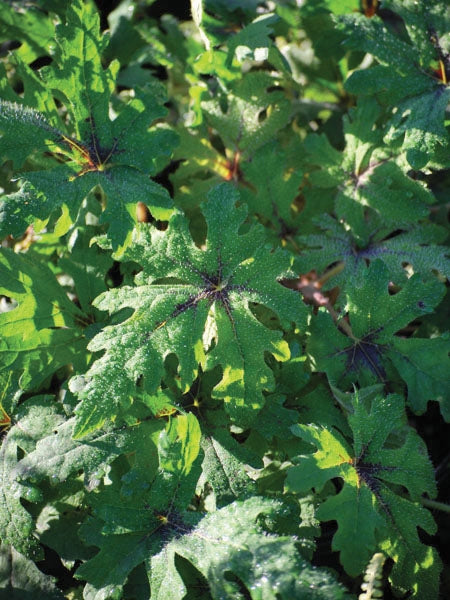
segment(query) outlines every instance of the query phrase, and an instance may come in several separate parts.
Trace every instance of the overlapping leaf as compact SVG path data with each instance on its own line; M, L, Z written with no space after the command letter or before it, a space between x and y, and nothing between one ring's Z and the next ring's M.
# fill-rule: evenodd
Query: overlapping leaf
M299 186L302 180L302 171L290 173L286 167L286 155L278 144L270 143L256 150L250 161L242 164L243 183L240 196L248 203L250 213L256 214L263 222L267 226L274 229L275 243L293 237L298 230L300 221L298 209L294 206L294 202L299 193Z
M102 221L111 224L108 233L115 249L129 244L131 230L136 221L136 202L141 201L147 204L158 219L165 219L170 215L172 203L167 191L149 178L157 169L158 158L169 155L176 139L172 132L160 128L148 129L152 121L166 115L164 89L158 84L135 92L135 96L112 121L109 115L110 98L114 88L118 65L113 63L105 70L100 59L108 38L99 33L99 17L90 3L73 2L67 10L67 23L58 26L56 36L58 50L52 64L42 70L42 77L47 89L65 105L70 116L63 131L48 106L45 116L33 110L7 102L1 103L0 128L4 136L0 139L0 155L21 164L31 152L41 153L52 151L54 158L43 171L28 171L21 174L22 186L20 191L3 200L0 207L2 233L18 236L36 218L44 220L66 203L73 220L76 215L81 201L94 186L100 185L107 196L107 208L102 217Z
M166 431L161 432L158 441L153 435L153 442L158 442L158 454L151 460L152 450L149 446L145 450L145 437L136 455L136 460L150 459L151 467L146 469L134 468L122 477L122 481L101 488L91 500L96 517L88 521L82 529L82 536L89 545L100 547L100 552L78 569L77 576L88 582L84 592L86 600L99 600L103 598L122 599L122 588L130 572L150 555L157 554L168 538L189 527L183 524L182 517L194 493L200 473L198 458L200 447L200 427L193 414L185 416L179 416L170 423ZM189 522L188 514L185 521Z
M323 230L323 234L315 234L296 238L307 247L296 260L295 265L299 273L306 273L314 269L319 273L323 273L338 261L342 261L342 269L326 283L325 288L337 286L344 288L362 277L368 261L379 259L387 266L391 280L399 284L404 282L407 277L405 266L409 266L416 273L423 275L435 270L450 278L450 264L447 247L436 245L446 239L448 233L443 229L431 224L426 224L404 231L389 228L377 229L380 222L374 221L369 245L359 249L350 231L346 231L344 227L329 215L324 215L315 220L318 227Z
M205 456L202 469L206 479L214 491L216 507L221 508L236 499L242 499L256 493L256 486L249 476L245 469L247 458L245 450L225 430L215 429L213 437L205 436L201 443Z
M353 432L354 444L353 449L338 431L318 425L293 425L294 433L317 448L317 453L298 458L298 465L289 468L286 486L289 491L305 492L313 488L320 490L329 479L338 478L343 479L343 487L336 495L330 496L319 506L317 517L323 521L334 520L338 521L338 529L333 539L333 548L339 551L341 562L349 574L355 576L363 571L374 551L380 549L388 554L395 562L391 575L394 585L404 590L411 590L416 599L436 599L438 595L438 583L441 564L435 550L419 541L418 527L431 534L435 533L436 526L430 513L418 502L421 495L426 493L433 497L436 493L433 471L423 442L413 429L404 429L405 418L402 398L398 396L376 397L368 406L355 395L353 405L354 412L348 419ZM396 430L402 442L393 443L388 437ZM408 493L401 495L402 486Z
M269 36L273 32L271 27L279 18L274 14L265 14L258 17L230 39L228 46L228 60L230 64L234 55L241 62L246 59L251 59L257 61L267 60L269 53L269 49L272 45L272 41Z
M427 205L434 202L433 196L423 185L407 176L395 161L395 153L383 146L381 129L376 125L380 115L380 110L374 99L365 99L344 118L344 129L346 145L344 152L339 152L330 144L325 136L312 135L306 139L305 146L313 165L320 165L320 170L311 172L309 179L315 187L335 190L335 213L351 230L357 246L364 248L369 244L372 231L371 220L367 218L368 214L393 230L398 227L407 228L429 215Z
M20 375L20 385L22 389L28 389L38 385L62 366L72 364L84 367L86 359L85 353L86 343L83 333L84 314L68 297L65 291L58 283L50 269L42 263L37 263L25 254L19 255L5 248L0 253L0 293L12 298L18 302L18 306L11 311L0 314L0 327L2 331L2 337L0 341L0 370L5 372L14 371Z
M181 532L160 553L147 560L151 588L156 600L180 600L186 596L186 587L176 568L175 555L181 556L190 562L207 578L211 595L214 600L237 597L242 594L242 586L251 600L297 599L302 600L344 599L346 595L343 589L329 573L313 568L300 554L294 537L266 535L257 520L263 516L270 518L283 511L283 505L277 501L256 497L243 501L236 501L216 512L204 517L193 531Z
M443 73L449 69L447 36L450 22L445 1L423 2L390 0L382 5L393 10L403 18L410 40L404 40L390 29L377 17L368 19L361 15L346 15L338 18L338 25L346 36L348 45L354 49L363 50L374 55L380 64L374 68L355 72L346 83L349 92L367 95L381 92L386 102L395 109L389 123L385 138L388 143L403 137L403 146L409 163L415 170L424 167L433 155L438 145L448 147L449 139L444 126L445 111L450 99L450 89L445 86L447 75ZM437 74L432 70L438 66Z
M21 44L16 53L25 61L29 63L41 56L48 54L49 47L54 37L54 25L48 15L36 6L26 6L28 7L13 6L9 3L2 0L0 3L0 38L2 42L9 41L20 41Z
M241 166L250 160L258 150L273 138L274 133L285 126L289 119L289 104L278 84L278 80L262 72L251 72L233 84L224 98L215 98L201 102L201 109L205 124L200 136L196 130L190 131L185 129L180 132L181 143L174 156L183 161L171 179L178 191L174 198L188 211L197 206L210 187L224 180L235 180L238 184L247 185L242 176ZM212 127L219 136L223 145L223 149L220 153L212 142L207 139L211 136L206 127Z
M431 312L443 297L444 287L435 279L423 280L417 275L412 276L395 296L388 295L389 274L382 262L377 259L365 272L360 284L349 288L347 292L348 319L352 330L352 337L342 334L327 313L321 312L312 320L307 350L314 370L326 372L331 383L341 388L357 381L364 385L376 382L396 381L398 372L408 387L408 400L412 409L420 413L424 411L429 400L440 401L442 415L448 420L450 413L448 393L449 379L448 357L449 341L447 337L431 339L407 338L394 335L416 318Z
M9 544L23 554L38 559L42 556L42 551L39 546L36 538L33 534L34 526L32 518L21 502L21 498L34 502L41 500L41 494L34 486L27 482L19 482L16 477L16 469L18 462L18 451L31 452L40 436L49 434L63 419L57 408L54 398L50 396L43 396L30 399L20 406L15 418L16 422L4 438L0 450L0 535L3 543Z
M232 417L241 424L250 423L264 403L263 391L273 388L273 373L264 361L264 352L271 352L279 361L288 358L288 346L281 339L281 331L266 328L251 312L252 302L274 310L285 327L294 322L302 326L306 313L306 308L296 293L283 287L276 281L289 271L289 259L281 250L271 253L266 247L266 237L261 227L253 227L247 234L237 235L246 214L245 206L235 207L238 196L231 186L224 184L213 190L203 209L208 228L206 250L201 250L193 244L186 220L180 213L172 218L167 233L142 228L127 256L144 266L133 287L118 288L100 296L95 303L98 308L115 313L125 308L133 308L133 315L119 324L108 326L90 342L90 350L105 350L104 356L96 361L86 376L87 385L80 395L76 435L80 436L99 426L117 413L117 405L136 393L136 381L142 378L141 385L150 392L156 389L164 372L164 360L171 352L178 356L181 385L186 390L195 378L200 362L210 368L220 364L222 368L222 379L212 392L214 397L223 399Z

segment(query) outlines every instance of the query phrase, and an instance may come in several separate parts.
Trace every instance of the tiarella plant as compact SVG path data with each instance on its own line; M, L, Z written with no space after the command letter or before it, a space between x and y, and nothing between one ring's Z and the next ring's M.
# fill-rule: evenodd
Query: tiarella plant
M450 596L449 580L440 576L447 558L450 462L446 443L450 418L449 337L445 330L445 291L450 269L447 246L450 172L450 11L445 0L359 0L264 1L192 0L183 14L162 14L154 0L122 0L99 12L92 0L0 2L0 239L0 540L0 597L5 599L130 600L322 600L390 598L433 600Z

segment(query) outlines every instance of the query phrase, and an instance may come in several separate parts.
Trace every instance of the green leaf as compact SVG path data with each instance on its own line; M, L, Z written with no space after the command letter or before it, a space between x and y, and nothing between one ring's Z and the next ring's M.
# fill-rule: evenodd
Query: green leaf
M106 291L107 287L104 280L105 276L113 264L112 258L105 253L101 252L98 246L94 246L86 248L79 245L72 250L70 257L60 259L58 265L63 271L73 279L75 288L77 292L77 299L86 315L93 312L92 301L101 293Z
M347 301L348 317L352 332L351 337L340 332L329 315L321 311L312 319L307 349L313 370L326 372L331 383L338 387L347 386L357 381L364 385L395 380L397 376L391 367L395 365L408 387L408 401L412 409L420 413L425 411L428 400L440 401L442 415L448 415L448 359L445 354L448 343L448 338L425 339L400 337L394 334L416 318L431 312L442 298L444 289L437 279L422 280L418 275L412 276L395 296L388 295L389 274L382 262L377 259L365 272L360 284L356 284L347 290Z
M163 87L159 84L150 84L146 89L138 90L128 104L119 106L120 110L114 121L109 117L111 95L114 90L118 64L112 62L107 69L103 68L101 59L108 37L99 33L99 18L93 4L77 1L70 4L67 13L67 23L57 26L58 51L51 65L43 68L40 73L46 88L67 107L70 117L66 125L58 124L64 131L59 131L48 125L42 114L7 102L2 102L0 156L12 159L20 165L32 153L52 152L46 171L28 171L21 174L22 187L20 191L5 198L0 205L0 229L4 235L11 234L18 237L26 227L37 219L43 220L56 213L64 203L68 205L71 218L75 220L80 204L91 189L100 184L107 198L107 207L101 221L111 224L108 233L114 249L124 249L131 241L131 231L137 220L135 203L142 201L148 206L156 219L167 219L171 213L172 202L167 191L148 177L158 170L160 159L169 155L177 139L173 132L158 126L149 131L150 123L166 115L167 110L162 106L166 99ZM39 109L48 108L40 102Z
M230 67L234 55L239 62L249 59L257 61L267 60L269 53L269 49L272 45L272 40L269 38L272 31L271 25L278 21L278 17L274 14L267 13L257 17L253 22L246 26L238 33L232 37L228 44L228 57L227 61Z
M269 91L267 89L277 87L277 81L264 72L250 72L242 80L238 81L231 91L227 96L227 109L225 110L217 99L202 102L201 105L208 124L215 128L223 140L225 147L231 152L239 151L243 158L250 156L259 147L271 140L274 134L286 125L289 119L289 104L281 90Z
M91 500L98 520L88 521L81 530L87 544L100 547L99 553L80 567L76 576L86 580L85 599L93 600L122 598L121 591L128 574L150 555L158 553L168 537L179 531L183 531L183 523L180 519L194 494L199 475L200 427L193 414L179 416L171 421L166 430L160 433L158 443L159 468L157 461L153 468L140 471L140 477L136 480L136 469L131 470L122 479L124 485L120 494L115 484L103 487ZM136 456L152 453L148 436L142 437ZM130 487L131 480L134 485Z
M335 600L346 597L344 590L326 571L313 568L300 556L295 537L267 535L260 526L260 520L263 516L270 519L284 508L280 502L262 498L254 497L244 501L237 501L207 516L191 531L169 542L159 554L147 560L152 592L156 600L180 600L185 597L186 589L176 568L175 555L181 556L187 560L208 579L212 599L241 597L244 588L249 598L262 600L289 599L310 600L313 588L314 598Z
M47 121L44 115L30 108L19 104L6 101L0 99L0 131L3 135L0 139L0 159L4 160L8 159L12 159L16 166L22 166L25 161L30 154L35 151L45 152L52 148L52 144L61 139L61 132L53 128Z
M108 118L109 99L115 85L115 78L119 65L114 61L106 70L101 64L101 56L109 37L101 35L99 17L94 4L81 2L77 0L67 5L66 22L56 26L56 51L53 63L44 69L43 76L46 85L53 90L69 109L73 118L75 136L79 139L96 140L100 133L102 142L112 144L111 122Z
M389 122L385 139L388 144L398 137L403 137L403 146L409 163L415 169L422 169L433 155L438 145L448 146L449 138L444 126L445 111L450 98L450 91L433 77L430 62L439 60L439 54L432 40L434 35L438 44L448 31L449 19L444 2L435 2L432 8L427 5L409 0L401 3L394 1L386 3L396 12L400 13L405 22L410 40L403 40L392 32L377 16L369 20L362 15L346 15L338 18L338 27L346 36L346 44L352 48L372 53L383 67L389 67L391 74L385 78L386 70L370 69L362 73L357 72L349 78L346 87L350 92L370 95L383 89L389 103L396 108Z
M21 41L21 46L14 51L21 59L27 63L31 63L37 58L48 54L50 45L54 37L54 26L51 18L36 6L13 6L2 0L0 4L0 39L2 42L7 41Z
M329 278L322 288L327 289L337 286L345 289L362 278L368 262L379 259L387 266L391 281L402 285L407 279L406 265L416 273L423 275L435 270L448 278L450 277L450 261L448 257L448 247L435 245L447 237L446 231L432 224L424 224L405 231L399 230L399 225L379 229L380 222L374 221L370 241L366 247L359 248L351 232L329 215L324 215L314 220L323 233L296 237L307 247L295 261L296 270L301 273L307 273L313 269L322 274L339 260L343 262L342 269L334 276Z
M41 598L47 600L64 600L64 595L56 587L53 578L39 570L32 560L27 558L18 552L12 547L2 544L0 548L0 588L5 596L10 600L28 600L31 598Z
M85 342L81 326L84 316L74 303L70 301L63 288L59 285L50 269L42 263L37 263L24 254L19 255L3 247L0 254L0 293L15 299L19 305L11 311L0 314L0 326L2 330L2 338L0 342L1 370L20 372L20 385L23 390L35 387L62 366L70 364L85 365Z
M338 478L343 479L343 488L335 495L329 496L319 507L316 514L321 521L337 520L338 529L333 539L332 548L340 552L341 563L352 577L362 573L375 550L380 549L396 562L390 576L394 585L405 590L413 590L413 598L436 599L438 594L439 575L441 564L436 552L422 543L418 535L418 526L430 534L436 533L436 526L431 515L418 501L423 492L435 497L436 491L432 466L427 456L425 444L413 429L404 426L405 418L402 398L398 396L376 397L369 404L359 400L355 393L353 403L354 413L348 417L355 444L352 449L337 431L317 425L297 425L292 428L294 433L317 448L317 453L297 458L298 465L289 468L286 485L287 490L300 493L315 488L318 492L329 479ZM391 437L394 432L399 433L400 438Z
M63 482L79 471L84 471L86 481L92 480L97 475L103 472L110 463L122 454L135 452L147 440L162 429L163 425L160 421L152 420L126 426L115 427L111 426L102 431L98 431L87 437L81 442L72 438L74 419L72 418L60 424L48 436L42 435L33 451L28 454L15 467L14 474L23 479L30 479L38 482L48 478L52 483Z
M365 248L370 244L374 221L377 230L381 223L392 231L400 227L405 230L428 215L427 205L435 202L432 194L421 183L410 178L396 162L392 151L383 146L381 135L377 122L380 117L380 109L375 100L370 98L361 100L356 108L350 110L348 116L344 118L344 129L346 145L342 154L333 148L325 136L311 135L305 141L305 147L312 163L320 166L319 170L313 171L310 175L310 181L316 187L335 190L335 209L336 215L352 233L358 248Z
M205 455L202 470L215 495L216 507L220 508L237 499L242 499L255 493L256 487L245 470L245 453L237 442L224 430L216 429L213 435L203 438L202 445Z
M21 502L21 497L32 503L42 499L39 491L29 483L17 480L18 451L31 452L40 437L48 435L63 420L52 396L38 396L28 400L20 406L15 417L15 424L9 431L3 440L0 450L0 535L3 543L10 544L21 553L38 561L42 556L42 552L33 533L34 527L32 518Z
M242 170L245 184L241 187L241 197L248 204L249 212L257 215L263 223L275 230L276 236L275 240L278 244L280 240L288 238L296 233L299 226L299 216L293 207L294 201L299 193L299 187L302 180L302 173L298 171L291 173L287 173L285 154L279 146L270 143L257 150L249 162L243 163Z
M231 416L241 424L251 422L265 402L261 392L274 388L272 370L264 363L264 352L270 352L279 360L287 360L289 351L286 343L281 340L281 331L266 328L251 312L253 302L275 311L284 326L289 326L293 322L303 326L307 311L298 294L280 285L276 280L289 273L289 258L281 251L269 252L262 227L253 227L247 234L237 235L246 214L245 207L234 207L239 195L229 186L223 184L212 191L203 209L208 227L206 250L201 250L193 244L185 218L179 213L172 218L167 233L142 227L127 256L144 266L133 287L116 288L100 296L94 305L113 314L126 307L134 310L133 315L117 325L109 325L91 341L89 347L93 351L106 350L105 355L94 363L87 375L87 385L79 395L81 402L77 410L78 420L75 435L81 437L115 415L120 401L124 401L135 393L137 380L141 378L144 389L151 393L157 388L163 375L164 359L171 353L177 354L182 388L186 391L196 377L199 363L209 368L222 365L222 379L214 389L213 396L224 400Z

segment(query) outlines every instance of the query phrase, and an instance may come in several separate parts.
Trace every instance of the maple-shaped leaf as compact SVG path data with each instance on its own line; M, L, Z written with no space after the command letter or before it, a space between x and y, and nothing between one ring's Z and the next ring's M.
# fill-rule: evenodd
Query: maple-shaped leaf
M136 448L136 461L141 460L145 455L151 464L148 469L132 468L120 480L93 492L87 500L93 507L95 518L87 521L80 531L87 544L99 547L100 551L78 569L76 576L87 581L84 596L87 600L106 598L117 599L122 598L122 588L130 572L150 555L157 554L169 538L184 527L183 516L189 524L189 513L184 514L194 494L200 472L199 456L201 435L199 423L193 414L178 416L169 423L165 431L160 432L154 427L152 436L141 436ZM158 447L156 456L152 458L154 443Z
M100 184L108 202L100 221L110 224L108 234L115 249L124 247L130 242L131 230L137 221L136 203L140 201L148 206L156 219L167 219L171 212L172 201L167 191L149 178L159 169L158 160L169 155L176 141L175 133L162 128L149 129L151 123L165 115L165 93L162 85L154 83L143 89L136 89L134 96L126 105L119 106L117 116L112 120L109 114L111 97L119 64L111 63L105 70L101 58L108 38L100 33L98 15L93 5L78 0L68 5L67 22L56 27L56 38L58 50L52 64L39 71L42 81L53 96L65 105L70 116L65 125L56 119L50 103L38 106L39 110L47 109L45 114L15 103L2 102L0 117L0 155L20 165L31 154L51 153L51 157L40 161L45 170L26 171L20 174L22 185L20 191L4 198L0 205L0 230L6 235L18 236L36 219L45 220L65 204L71 217L75 221L80 204L91 189Z
M347 297L348 322L351 328L351 335L342 333L334 323L330 315L320 310L317 316L312 318L307 349L313 370L326 372L331 383L337 387L347 386L356 381L363 385L379 382L395 381L398 377L396 370L407 385L409 406L417 413L425 412L428 400L440 401L442 415L448 420L450 411L448 394L449 378L448 358L449 342L448 337L429 339L405 338L395 334L415 319L431 312L443 297L444 287L435 277L423 281L419 275L413 275L398 293L392 296L388 294L389 274L387 268L379 259L370 264L359 282L348 288Z
M52 396L37 396L22 403L14 416L14 424L3 439L0 451L0 535L3 543L8 543L21 553L39 560L42 553L36 538L33 534L34 527L32 518L21 502L21 497L31 502L41 501L42 497L40 491L29 482L19 481L16 476L19 452L32 452L41 435L47 436L64 420Z
M286 125L289 119L289 104L282 90L277 89L278 80L261 71L247 73L242 79L232 83L223 103L216 93L214 99L201 101L201 113L204 120L200 131L196 128L191 130L184 128L180 130L180 144L174 154L174 159L182 161L175 173L170 177L176 190L175 200L188 214L195 209L211 187L223 181L234 181L243 189L248 186L252 189L255 181L247 182L243 168L261 147L272 141L275 133ZM214 141L218 134L223 145L223 150L219 152ZM215 131L214 137L210 134L213 127ZM272 174L279 171L279 164ZM270 154L272 164L275 158ZM269 153L268 148L264 155Z
M43 263L33 261L31 257L24 254L17 254L6 248L2 248L0 254L0 293L13 299L19 304L12 310L0 314L0 326L2 333L0 344L0 370L5 372L14 371L20 374L20 385L22 389L29 389L38 385L62 366L72 364L85 368L85 354L86 342L83 332L83 327L86 323L84 313L70 300L62 286L60 286L50 268Z
M314 489L319 491L329 479L339 478L343 480L343 486L337 494L329 497L319 506L316 515L322 521L337 520L338 528L332 543L333 549L339 551L341 563L350 575L355 576L363 572L374 551L381 550L393 559L395 564L390 575L393 584L404 590L411 590L415 599L437 600L441 564L435 549L422 543L418 534L418 527L432 535L437 529L430 512L420 504L419 499L424 492L434 497L436 493L433 470L423 441L413 429L405 426L404 402L400 396L392 395L385 398L378 396L369 403L360 401L356 393L353 400L353 413L348 418L353 434L353 448L349 445L343 436L336 430L318 425L295 425L292 429L295 434L318 449L316 453L298 457L296 466L289 467L286 484L287 490L300 493ZM397 432L397 437L390 435Z
M416 273L423 275L435 270L450 278L450 264L448 248L435 244L446 239L447 235L445 229L432 224L423 223L419 226L403 231L397 227L380 227L380 222L374 221L369 243L366 247L359 248L350 230L346 230L344 226L331 216L325 214L313 220L323 233L297 237L296 240L306 246L294 263L298 273L307 273L313 269L320 274L335 265L336 261L342 261L342 268L326 281L324 289L337 286L343 288L362 277L368 262L380 259L387 266L391 281L400 285L407 279L407 273L404 266L408 265Z
M223 399L232 418L242 426L253 420L264 403L263 391L274 387L273 373L264 360L264 352L270 352L280 361L289 358L288 344L281 340L282 331L267 328L252 313L253 304L269 308L280 318L281 326L288 327L293 321L302 327L308 310L298 294L284 287L276 281L289 273L290 259L282 250L271 252L266 246L265 232L261 226L252 227L248 233L238 236L238 231L246 216L246 206L234 207L239 195L231 186L224 184L212 190L203 208L208 230L205 250L193 244L186 218L178 213L173 216L166 232L146 227L141 228L126 257L142 265L144 270L136 277L136 285L114 289L101 295L94 303L98 308L114 313L126 308L133 310L133 314L118 324L107 326L90 343L89 348L94 351L105 350L104 355L94 363L86 375L86 386L79 394L81 402L77 409L78 421L75 434L80 437L116 415L118 403L137 393L136 380L148 391L153 392L159 385L164 372L164 360L170 354L176 354L181 387L186 391L196 377L199 363L210 369L220 364L223 376L213 391L213 397Z
M282 502L259 497L253 497L246 500L237 501L211 514L205 516L195 528L175 529L173 539L157 554L147 560L150 584L155 600L181 600L186 597L187 589L176 567L176 555L183 557L207 578L212 599L241 597L245 588L246 597L256 600L294 599L307 600L343 599L347 597L345 591L328 572L311 566L301 555L298 548L302 544L294 537L282 536L274 534L268 535L261 526L265 519L274 519L284 508Z
M325 135L312 135L306 138L304 146L312 163L321 167L309 174L309 180L314 187L335 190L335 214L351 231L358 246L364 248L369 244L372 232L371 221L375 220L382 221L383 227L400 228L410 227L427 216L429 211L426 204L432 204L435 200L430 191L419 182L411 179L395 161L396 157L393 151L384 146L382 140L382 133L377 123L380 116L380 109L373 97L361 100L356 108L350 110L344 121L345 148L343 152L337 151L330 143Z
M219 101L215 99L202 102L201 106L208 124L216 129L223 141L226 148L233 152L239 152L243 158L250 156L256 149L271 140L274 134L286 125L289 120L289 104L282 91L277 89L278 81L266 73L262 72L251 72L236 83L227 95L227 107L225 111Z
M438 144L448 148L449 138L444 125L445 112L450 98L450 89L446 86L449 68L446 37L450 24L447 5L443 0L429 4L410 0L390 0L382 6L399 14L404 22L409 39L398 36L376 16L370 19L360 14L347 15L337 18L338 27L346 36L346 44L351 48L371 53L380 64L371 69L354 72L345 85L349 92L371 96L381 92L384 100L395 109L389 122L385 139L389 143L401 136L408 161L415 170L424 167L433 155Z

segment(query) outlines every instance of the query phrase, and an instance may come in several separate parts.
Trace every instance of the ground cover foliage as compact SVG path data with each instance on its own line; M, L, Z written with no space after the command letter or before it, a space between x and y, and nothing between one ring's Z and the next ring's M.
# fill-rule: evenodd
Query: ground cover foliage
M169 13L171 3L125 0L107 6L83 0L18 2L0 1L0 128L0 329L0 597L11 599L125 600L250 599L254 600L410 598L433 600L449 597L448 520L450 390L445 296L450 267L447 247L450 170L450 13L446 0L351 0L269 1L193 0L184 13Z

